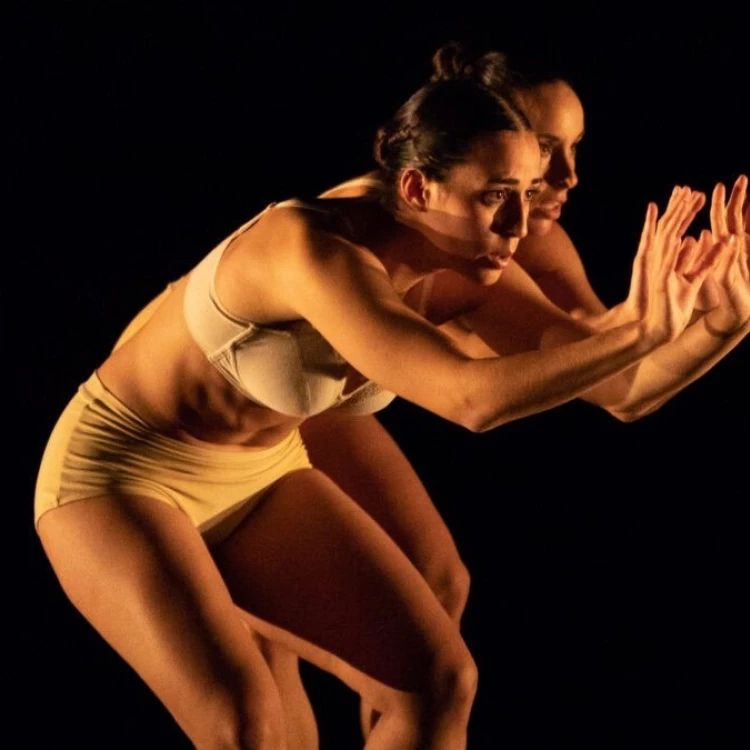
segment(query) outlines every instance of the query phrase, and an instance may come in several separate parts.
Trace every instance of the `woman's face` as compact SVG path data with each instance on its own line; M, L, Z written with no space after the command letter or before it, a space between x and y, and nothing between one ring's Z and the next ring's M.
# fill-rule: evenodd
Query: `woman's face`
M539 142L532 131L501 131L481 135L474 140L465 161L451 168L442 182L428 181L425 188L425 209L422 213L422 231L439 250L449 256L445 265L467 276L477 283L490 284L497 281L516 249L521 238L527 234L530 205L542 184L542 160Z
M532 208L528 230L533 234L545 234L550 230L552 222L560 218L563 204L567 201L568 193L578 182L576 171L576 155L578 146L584 135L584 112L579 98L567 82L558 81L539 85L530 89L518 90L515 95L520 105L525 111L539 140L545 162L544 185Z

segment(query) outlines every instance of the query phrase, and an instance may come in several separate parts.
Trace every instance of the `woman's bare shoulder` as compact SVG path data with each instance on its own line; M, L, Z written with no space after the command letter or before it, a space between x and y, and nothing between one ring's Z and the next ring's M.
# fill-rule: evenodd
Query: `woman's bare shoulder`
M264 321L296 316L295 298L317 285L320 278L327 278L330 284L343 284L361 274L363 269L377 270L379 277L386 273L382 263L368 248L353 242L340 229L341 221L322 210L318 210L315 201L277 204L266 210L260 219L229 246L220 264L215 278L216 290L234 312L255 320ZM329 201L319 200L323 205Z
M530 273L550 272L568 263L573 259L579 261L578 252L572 240L567 232L559 222L555 221L551 225L547 233L540 235L529 234L520 241L514 260Z
M340 183L328 189L319 195L325 199L331 198L362 197L366 195L373 194L379 195L382 190L382 181L377 171L371 171Z

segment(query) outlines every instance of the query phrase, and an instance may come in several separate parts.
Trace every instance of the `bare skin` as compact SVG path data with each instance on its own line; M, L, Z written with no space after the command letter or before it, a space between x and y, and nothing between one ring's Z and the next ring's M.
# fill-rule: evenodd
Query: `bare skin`
M551 303L562 311L589 322L603 321L608 309L592 287L577 248L559 221L570 192L579 183L576 164L578 150L585 133L584 108L576 93L566 82L558 80L517 91L516 98L526 112L539 139L545 161L544 184L531 209L528 235L521 239L510 268L492 289L492 295L506 304L496 304L498 319L513 320L512 335L501 343L496 335L494 349L473 329L469 315L454 317L452 309L456 298L464 299L472 293L446 274L432 282L426 315L473 357L492 357L498 351L513 351L537 346L539 328ZM455 581L468 581L456 549L444 540L447 530L438 523L429 525L410 525L400 494L389 494L380 499L378 509L367 506L394 536L439 596L445 581L444 574L437 576L433 570L451 570ZM320 434L309 428L306 438L308 448L325 456L329 473L334 478L343 470L349 475L352 469L350 462L336 461L329 437L330 427ZM327 190L323 197L377 195L378 174L374 173ZM704 283L693 320L718 305L719 294ZM431 552L426 558L411 552L415 527L420 529L420 545ZM361 722L365 736L376 719L367 706L362 706ZM463 608L454 609L455 598L448 597L447 610L458 622ZM347 431L337 432L336 450L346 451ZM420 292L416 289L411 301L416 305ZM664 398L643 414L664 403ZM724 355L732 348L730 344L722 349ZM727 225L723 224L720 231L727 234ZM743 336L740 332L733 339L738 342ZM367 471L374 473L378 470L369 466Z
M368 747L426 746L415 728L421 720L430 720L430 740L437 747L461 747L476 680L473 664L454 627L416 570L373 521L323 475L313 470L293 473L271 491L260 510L211 555L183 514L147 497L94 498L74 503L44 515L39 526L43 546L68 596L83 615L148 684L197 747L289 747L279 691L261 651L249 635L236 604L261 615L249 621L262 636L335 675L383 713L382 728L368 740ZM338 550L334 558L319 555L321 548ZM442 685L441 694L434 694L429 685ZM286 554L278 559L279 540ZM344 598L348 606L333 606Z
M468 600L470 576L447 526L404 453L374 415L346 416L333 410L305 420L300 429L313 465L333 480L389 534L420 573L453 622L459 625ZM311 705L303 684L296 652L260 635L248 617L246 622L269 667L279 692L291 748L317 748L317 731ZM133 319L116 344L116 349L136 332L174 290L174 284L156 298ZM364 733L368 734L374 721L371 705L363 700L361 721ZM406 295L410 306L418 302L416 295Z
M149 685L197 747L291 748L305 728L286 721L281 691L250 628L272 643L333 673L381 715L367 739L366 748L463 750L477 671L455 623L421 573L389 534L336 483L320 470L302 470L284 476L226 541L209 551L195 528L177 511L153 499L138 496L94 497L58 507L41 517L38 530L49 559L71 601ZM330 231L313 212L283 207L269 212L229 247L216 274L216 292L228 310L260 324L302 318L311 322L351 365L351 387L365 378L472 431L482 431L580 397L616 402L618 375L682 335L698 287L723 256L728 241L706 241L686 258L679 241L702 201L690 189L676 189L662 217L650 205L635 266L629 320L597 334L573 321L555 320L537 336L555 344L484 359L473 359L404 300L427 275L449 272L473 291L445 305L446 321L468 313L481 331L483 300L509 267L510 259L527 230L530 202L540 181L538 144L530 133L502 132L477 139L465 162L453 168L444 182L434 183L414 169L400 173L398 209L392 217L370 201L346 200L339 203L354 232ZM209 443L228 451L244 451L275 444L302 422L255 404L243 396L208 363L191 338L182 316L183 278L135 333L97 369L104 386L159 432L195 445Z
M92 497L46 512L38 527L43 546L68 596L89 621L155 692L196 747L310 748L315 742L306 720L291 722L285 716L281 689L266 663L280 663L252 633L333 673L382 713L382 720L367 741L368 748L463 748L477 671L456 627L418 572L390 537L341 489L318 470L292 472L270 489L262 504L223 542L210 551L190 523L177 511L146 497ZM97 371L105 386L163 434L198 445L210 443L230 451L247 450L274 444L301 422L251 403L220 377L193 343L181 317L184 283L181 279L137 331L119 346ZM318 232L315 216L280 210L267 216L228 253L216 283L222 299L242 313L245 298L258 305L249 313L257 320L274 321L298 315L289 300L254 288L248 256L264 276L282 272L262 257L268 236L278 237L280 232ZM386 282L385 265L393 263L393 277L408 287L413 277L409 267L387 256L401 241L388 236L381 258L347 243L339 251L367 275L372 268ZM476 268L473 251L485 248L470 235L449 245L445 258L425 244L424 262L432 263L431 254L480 276L487 273L481 260ZM527 138L508 154L523 154L520 175L524 186L537 177L533 142ZM365 232L370 220L352 205L352 223ZM351 368L352 386L361 380L366 363ZM238 268L247 287L234 299ZM394 223L393 228L411 240L416 231ZM328 227L310 250L329 242ZM505 245L511 240L492 234L485 239ZM438 214L432 232L446 229Z

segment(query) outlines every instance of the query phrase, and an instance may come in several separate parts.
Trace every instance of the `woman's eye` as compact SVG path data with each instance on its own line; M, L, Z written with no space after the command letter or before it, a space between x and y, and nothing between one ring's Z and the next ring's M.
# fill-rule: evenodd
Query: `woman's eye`
M502 190L493 190L485 193L483 197L485 202L490 203L496 203L504 201L507 197L507 192Z

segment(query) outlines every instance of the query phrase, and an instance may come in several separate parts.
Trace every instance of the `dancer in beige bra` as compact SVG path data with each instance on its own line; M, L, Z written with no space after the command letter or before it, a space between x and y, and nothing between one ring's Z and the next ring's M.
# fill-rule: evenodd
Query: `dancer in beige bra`
M352 498L363 479L362 443L350 442L361 423L367 440L372 480L386 495L411 487L417 500L412 513L434 513L403 457L367 416L397 395L477 433L582 397L618 416L692 378L698 364L726 350L747 328L750 298L742 207L748 180L740 178L726 203L720 186L712 198L712 230L695 241L685 236L705 197L677 186L663 212L649 203L634 266L630 293L619 318L595 330L549 305L535 317L535 331L516 336L514 312L527 312L517 300L506 311L493 292L526 230L531 203L543 185L540 144L522 111L472 73L429 82L407 101L377 135L375 151L383 176L382 200L348 198L276 203L235 232L174 286L83 384L58 420L44 453L37 481L35 519L43 548L69 599L151 689L197 748L315 748L315 725L295 671L300 656L346 682L380 716L366 740L367 749L464 749L477 671L454 616L465 588L418 562L369 512L367 497ZM333 478L314 454L310 462L299 430L338 415L348 436L336 461L351 460L351 492L345 470ZM465 316L494 354L476 359L438 328L438 324ZM699 290L711 272L729 301L689 325ZM415 311L421 281L442 272L456 281L454 296L433 293L424 316Z

